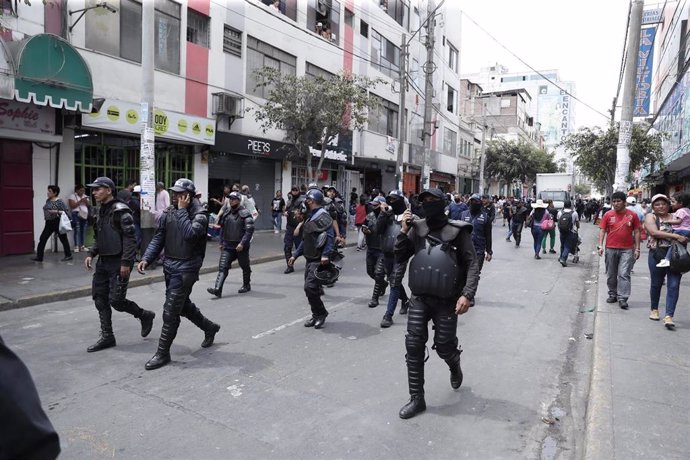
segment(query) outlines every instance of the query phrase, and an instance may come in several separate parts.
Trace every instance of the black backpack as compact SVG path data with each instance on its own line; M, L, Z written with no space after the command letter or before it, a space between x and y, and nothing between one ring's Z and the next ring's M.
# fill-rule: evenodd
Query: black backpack
M558 228L560 232L568 232L572 230L573 226L572 218L574 214L571 212L562 212L561 216L558 220Z

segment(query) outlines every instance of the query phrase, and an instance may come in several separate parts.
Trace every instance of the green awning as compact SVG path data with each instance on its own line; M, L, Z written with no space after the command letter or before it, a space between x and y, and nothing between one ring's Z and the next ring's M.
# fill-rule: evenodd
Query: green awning
M15 83L15 100L45 106L89 113L92 107L93 87L91 73L85 61L77 50L65 40L52 34L39 34L15 43L8 44L15 57L16 68Z

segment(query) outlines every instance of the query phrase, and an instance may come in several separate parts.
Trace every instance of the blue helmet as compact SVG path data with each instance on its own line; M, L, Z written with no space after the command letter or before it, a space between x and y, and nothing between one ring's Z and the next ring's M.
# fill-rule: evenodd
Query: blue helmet
M305 198L308 200L310 199L314 201L314 202L318 204L322 204L324 200L324 196L322 192L320 190L316 189L310 189L307 193Z

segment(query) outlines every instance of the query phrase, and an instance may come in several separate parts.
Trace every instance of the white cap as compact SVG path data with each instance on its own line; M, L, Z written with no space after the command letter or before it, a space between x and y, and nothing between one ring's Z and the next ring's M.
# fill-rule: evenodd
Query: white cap
M637 201L635 197L633 196L628 196L626 199L626 203L629 204L633 204L633 205L637 203Z
M133 193L140 193L141 191L141 186L139 185L137 185L133 187Z

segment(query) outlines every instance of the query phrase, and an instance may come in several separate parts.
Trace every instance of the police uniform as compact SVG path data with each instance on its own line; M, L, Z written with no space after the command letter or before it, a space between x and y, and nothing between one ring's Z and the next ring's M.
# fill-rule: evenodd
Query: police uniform
M304 194L295 195L290 192L290 199L286 206L286 211L287 215L286 222L286 229L284 237L284 251L286 263L292 255L293 248L298 247L301 241L300 237L295 237L294 232L299 224L295 216L295 211L299 209L304 202ZM294 268L288 265L284 273L288 274L294 272Z
M472 226L465 222L449 221L443 211L445 201L441 190L431 189L420 194L420 202L427 193L438 197L442 200L423 204L427 218L414 220L407 234L401 232L397 238L395 248L396 257L402 263L410 259L408 284L412 294L408 316L407 332L405 341L409 391L412 399L400 411L400 418L409 418L426 409L424 398L424 374L425 346L428 339L428 322L433 320L434 328L433 348L450 368L452 389L458 388L462 382L462 372L460 366L460 352L457 336L457 316L455 309L458 300L462 295L470 301L474 298L479 278L475 252L471 237Z
M219 263L219 270L214 288L207 288L208 292L218 297L222 296L223 285L228 275L229 269L233 261L238 260L243 274L243 284L237 293L244 293L251 290L251 272L249 254L250 244L254 231L254 221L249 210L240 205L234 208L230 206L224 214L221 222L222 228L221 232L222 248ZM227 196L240 201L240 193L234 192ZM237 245L242 245L242 251L237 251Z
M378 230L377 222L381 212L379 208L381 202L386 201L382 198L376 198L369 203L372 205L379 203L377 207L368 213L365 219L364 225L368 229L368 233L365 233L365 237L367 249L366 256L366 271L369 277L374 280L374 286L371 299L367 305L371 308L378 306L379 297L384 295L387 285L382 264L383 264L382 237Z
M158 368L170 363L170 348L175 337L180 323L180 316L184 316L206 333L201 346L205 348L211 346L220 327L205 317L189 298L194 284L198 279L199 272L205 255L208 223L208 212L196 198L192 198L188 208L179 208L174 204L164 211L160 219L156 232L143 257L143 262L150 264L157 259L162 250L165 250L164 269L166 289L161 336L156 354L146 364L146 370ZM196 192L193 182L187 179L179 179L171 189L174 192L186 192L193 197Z
M314 209L310 210L307 218L302 226L303 232L302 241L293 254L293 259L302 255L306 258L304 281L304 290L312 311L312 317L305 322L305 327L314 327L318 329L323 326L328 313L321 298L322 292L321 284L314 274L321 263L321 259L328 256L334 248L334 231L332 225L332 219L326 210L321 207L323 200L323 194L317 190L309 190L305 198L314 202L319 206Z
M480 207L477 213L473 214L471 209L463 211L460 216L460 220L468 223L472 225L472 241L476 252L479 273L482 270L485 259L485 252L493 256L492 245L492 234L491 217L486 213L486 208Z
M404 195L399 190L392 190L386 199L389 208L380 212L377 221L377 232L381 237L382 256L376 268L376 277L380 279L387 276L391 288L387 307L381 323L381 327L390 327L393 323L392 319L398 300L402 300L401 314L406 314L409 306L409 300L402 282L407 264L396 262L394 254L395 243L401 228L401 216L407 207Z
M96 238L89 252L89 257L98 257L92 282L92 297L99 315L101 330L101 338L86 350L90 353L115 346L116 342L112 327L112 309L128 313L141 321L141 336L146 337L151 332L155 313L141 308L134 302L126 298L129 279L120 277L120 267L133 267L137 248L133 217L130 208L124 203L115 198L101 204L95 227ZM108 178L100 177L87 186L96 188L108 186L114 194L115 188L114 183Z

